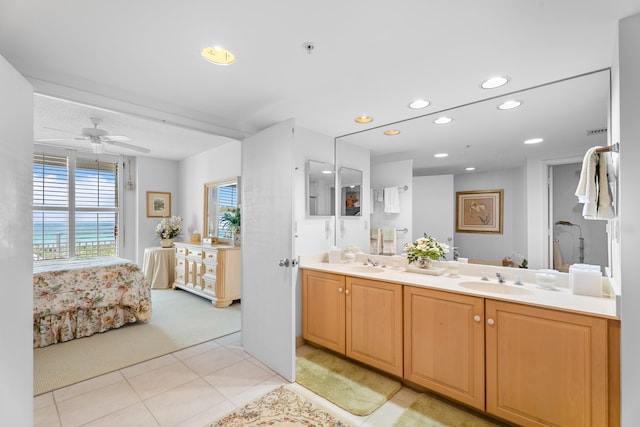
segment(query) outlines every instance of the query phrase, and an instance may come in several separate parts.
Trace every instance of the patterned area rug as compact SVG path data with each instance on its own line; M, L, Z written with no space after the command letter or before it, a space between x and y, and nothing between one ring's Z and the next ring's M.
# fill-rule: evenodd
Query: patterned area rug
M402 414L393 425L395 427L411 427L415 426L428 427L494 427L505 426L505 424L490 421L477 415L465 409L459 408L449 403L444 400L428 394L420 394L414 403L407 409Z
M370 414L381 406L402 388L402 384L397 381L327 352L320 350L315 350L307 354L297 357L296 364L296 382L354 415L363 416Z
M344 422L294 392L285 386L283 386L248 404L236 411L207 426L208 427L216 427L223 426L227 427L246 426L271 426L275 425L285 427L305 426L348 427Z

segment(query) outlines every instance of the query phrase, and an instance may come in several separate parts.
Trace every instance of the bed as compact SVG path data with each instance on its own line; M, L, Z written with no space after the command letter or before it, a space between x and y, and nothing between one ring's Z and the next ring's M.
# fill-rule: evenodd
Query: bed
M148 322L152 314L150 287L142 272L136 264L129 260L115 257L97 257L39 261L34 263L33 286L34 335L33 340L34 348L88 336L135 322Z

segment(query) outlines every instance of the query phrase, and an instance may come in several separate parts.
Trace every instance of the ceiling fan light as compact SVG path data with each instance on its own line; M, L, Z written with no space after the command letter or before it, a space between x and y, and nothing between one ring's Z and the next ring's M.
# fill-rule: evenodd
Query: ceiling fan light
M93 142L92 140L91 145L92 143L93 152L96 154L102 154L105 152L104 145L100 142Z

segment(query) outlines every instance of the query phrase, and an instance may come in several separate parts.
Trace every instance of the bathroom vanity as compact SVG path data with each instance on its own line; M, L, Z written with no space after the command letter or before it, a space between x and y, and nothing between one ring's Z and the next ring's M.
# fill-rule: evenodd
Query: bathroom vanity
M489 282L481 281L478 268L470 265L461 268L459 277L422 275L390 268L365 266L361 263L339 264L302 261L302 333L305 340L399 377L408 385L427 389L502 419L525 426L562 425L617 426L619 417L619 344L620 322L616 314L614 297L594 297L575 295L561 286L553 290L538 289L533 280L534 272L492 266ZM508 279L502 285L495 278L496 270ZM523 279L523 287L512 284L516 273Z

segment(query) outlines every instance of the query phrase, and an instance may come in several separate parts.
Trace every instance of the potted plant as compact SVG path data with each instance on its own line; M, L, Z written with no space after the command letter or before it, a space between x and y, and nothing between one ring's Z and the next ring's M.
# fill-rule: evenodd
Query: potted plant
M241 219L240 208L227 208L222 214L220 221L222 227L230 231L233 237L234 245L239 246L240 242L240 235Z
M161 239L161 246L165 248L169 248L173 246L173 239L181 233L182 229L182 217L178 216L172 216L167 218L163 218L157 225L155 231L156 235Z
M415 263L424 268L429 268L432 261L437 261L444 257L449 248L448 245L439 242L435 239L425 233L424 236L411 243L405 245L404 250L406 251L409 264Z

